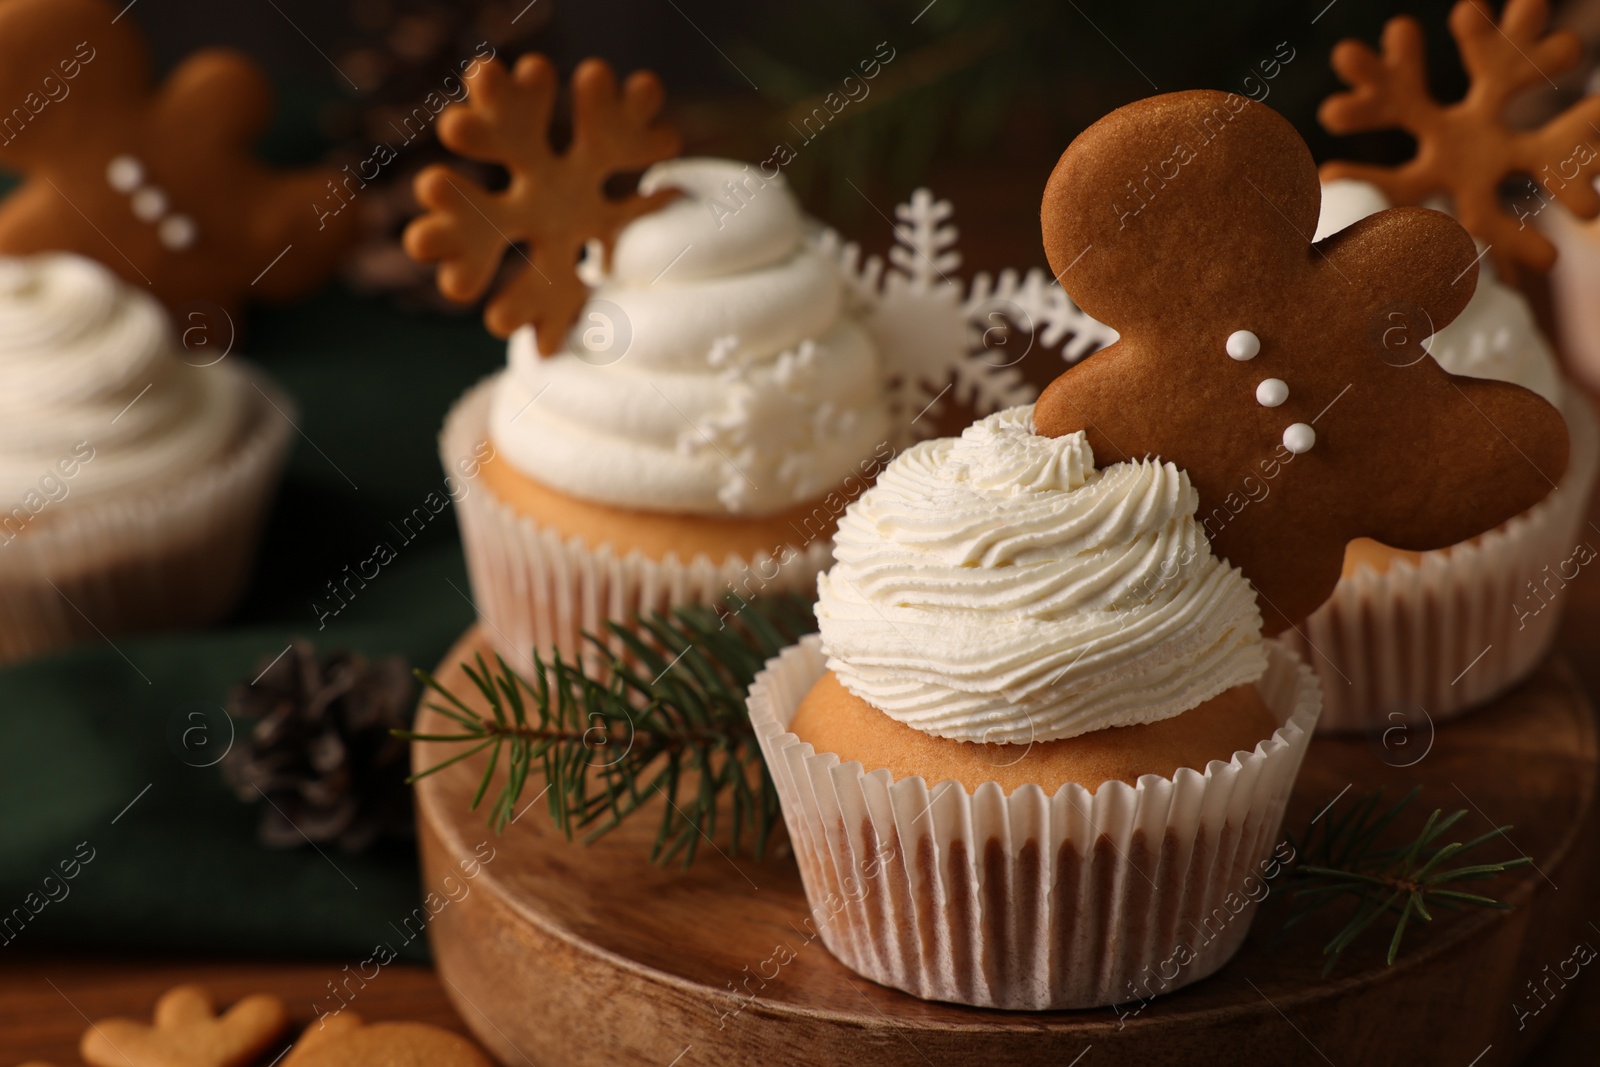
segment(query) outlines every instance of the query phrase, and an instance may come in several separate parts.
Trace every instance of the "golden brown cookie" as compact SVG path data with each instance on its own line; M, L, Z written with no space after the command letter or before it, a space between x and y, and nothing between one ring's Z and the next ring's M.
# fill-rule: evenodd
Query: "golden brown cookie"
M80 1042L80 1054L90 1067L246 1067L267 1050L288 1023L283 1002L275 996L257 995L244 998L219 1017L209 995L200 987L182 986L165 993L156 1004L153 1026L125 1019L102 1020L91 1025Z
M806 693L788 729L819 752L837 753L843 762L860 761L867 772L886 767L897 778L921 776L930 784L955 779L970 792L993 780L1007 793L1028 784L1037 784L1050 796L1065 783L1076 783L1092 791L1112 779L1133 785L1145 773L1170 778L1182 766L1202 771L1210 760L1228 761L1236 751L1251 751L1280 725L1252 686L1238 686L1180 715L1150 723L1104 729L1070 738L1020 745L975 743L936 737L899 722L852 693L829 671Z
M345 1011L310 1025L280 1067L496 1067L470 1040L428 1024L409 1022L386 1022L367 1025L353 1012Z
M270 86L261 70L243 55L224 49L205 49L184 59L159 86L153 84L149 50L129 19L104 0L8 0L0 6L0 96L12 110L0 116L0 167L24 175L23 183L0 205L0 254L72 251L98 260L135 286L146 287L175 310L200 300L232 313L247 300L286 300L306 293L330 275L354 234L355 212L319 219L316 209L341 173L325 168L282 170L266 167L251 151L271 116Z
M1270 108L1234 94L1197 91L1153 97L1116 110L1082 133L1063 154L1049 181L1041 208L1045 248L1064 288L1085 311L1120 331L1121 340L1066 371L1044 392L1035 410L1036 429L1049 437L1084 430L1100 465L1155 455L1186 470L1200 496L1198 519L1216 550L1255 584L1267 634L1278 633L1319 607L1338 582L1347 543L1363 535L1400 549L1422 551L1456 545L1542 500L1565 471L1568 441L1560 413L1533 392L1501 382L1450 375L1425 354L1420 342L1459 314L1475 288L1477 250L1465 230L1444 214L1415 207L1379 212L1313 246L1321 189L1310 152L1290 124Z
M503 339L525 324L534 325L541 354L558 352L589 295L575 268L588 241L599 240L608 256L617 234L631 220L676 196L673 190L608 198L604 183L615 174L638 171L678 153L680 140L675 128L657 119L665 94L655 74L636 71L619 87L611 67L599 59L584 60L572 75L573 140L565 152L555 153L548 136L558 86L554 66L541 54L522 55L510 74L498 61L486 62L464 79L471 95L444 110L437 125L440 141L462 157L501 164L513 175L507 189L492 193L451 167L437 164L422 171L415 180L416 197L428 213L410 223L403 238L407 252L421 262L439 262L438 286L446 298L466 303L486 293L511 242L524 242L523 262L486 306L484 320L490 332Z
M1535 130L1508 126L1505 116L1512 99L1532 88L1542 89L1583 59L1582 41L1570 30L1545 31L1550 19L1547 0L1509 0L1498 23L1486 4L1459 0L1448 21L1472 85L1463 99L1446 106L1433 98L1427 84L1423 31L1416 19L1403 15L1390 20L1383 31L1381 55L1355 39L1340 42L1331 53L1332 67L1351 89L1328 97L1319 110L1320 121L1333 134L1351 134L1399 127L1417 139L1413 157L1396 168L1334 161L1321 170L1326 179L1351 178L1373 182L1396 205L1416 205L1440 193L1450 197L1453 212L1471 234L1486 245L1503 274L1513 263L1548 271L1557 257L1554 244L1531 222L1548 202L1557 202L1581 219L1600 216L1600 195L1591 181L1600 173L1599 95L1585 96ZM1516 173L1532 177L1538 192L1534 200L1508 207L1500 192L1501 183Z

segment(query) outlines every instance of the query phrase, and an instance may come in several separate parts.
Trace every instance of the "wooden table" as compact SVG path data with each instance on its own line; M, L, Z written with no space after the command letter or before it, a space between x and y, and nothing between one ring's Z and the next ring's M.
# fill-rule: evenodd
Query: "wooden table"
M8 954L0 958L0 1067L35 1059L67 1067L78 1062L75 1049L87 1020L117 1015L146 1018L160 993L176 984L197 983L209 988L223 1005L253 992L272 992L284 998L297 1028L314 1020L312 1005L326 998L328 983L336 979L346 961L306 962L112 956L59 953ZM452 1009L440 980L429 967L392 963L364 988L350 1006L370 1020L407 1019L432 1023L465 1033L469 1032ZM1562 1013L1546 1043L1525 1062L1552 1065L1593 1062L1593 1051L1600 1043L1600 978L1586 970L1555 1005ZM1559 645L1592 697L1600 693L1600 607L1600 583L1590 579L1575 582ZM1600 526L1600 506L1591 513Z

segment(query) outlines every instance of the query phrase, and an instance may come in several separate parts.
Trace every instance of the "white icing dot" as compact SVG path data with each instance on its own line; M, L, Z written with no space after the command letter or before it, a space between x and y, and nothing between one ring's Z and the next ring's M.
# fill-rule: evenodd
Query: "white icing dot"
M160 188L153 186L143 186L132 193L131 204L133 214L142 221L154 222L163 216L167 209L167 196Z
M1226 343L1226 352L1235 360L1246 361L1254 358L1260 351L1260 340L1253 332L1246 330L1240 330L1232 333L1228 336Z
M1316 435L1313 427L1305 423L1293 423L1285 429L1282 440L1285 447L1292 453L1297 455L1309 451L1315 443Z
M131 193L142 184L144 176L143 166L138 159L130 155L122 154L113 158L108 165L106 175L108 183L115 191L125 194Z
M179 251L187 249L193 245L198 235L198 228L193 219L186 215L174 214L163 219L158 226L158 236L162 244L170 250Z
M1262 381L1257 386L1255 395L1259 404L1266 407L1276 407L1285 402L1289 394L1288 386L1282 379L1270 378Z

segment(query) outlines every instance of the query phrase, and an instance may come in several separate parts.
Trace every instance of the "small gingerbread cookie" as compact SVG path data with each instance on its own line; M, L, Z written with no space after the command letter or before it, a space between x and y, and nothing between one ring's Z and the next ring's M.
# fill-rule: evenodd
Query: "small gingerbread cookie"
M458 1035L431 1025L411 1022L384 1022L368 1025L354 1012L344 1011L309 1025L280 1067L494 1067L493 1063L470 1041Z
M445 297L466 304L485 294L512 242L525 242L524 264L490 300L483 316L490 332L504 339L524 324L533 324L541 354L558 352L589 295L577 272L577 263L588 242L598 240L608 258L616 236L628 222L677 195L669 189L610 198L604 184L615 175L640 170L677 154L681 142L675 128L657 119L665 94L655 74L636 71L619 87L612 69L600 59L586 59L573 73L573 137L565 153L554 152L548 137L557 90L555 68L543 55L523 55L509 74L499 62L487 61L465 79L471 96L441 113L438 125L439 140L460 156L504 165L513 177L505 191L491 193L449 166L435 165L420 172L415 183L416 198L429 212L410 223L403 238L407 252L421 262L439 262L438 287Z
M1466 231L1442 213L1413 207L1382 211L1314 245L1321 190L1309 150L1288 122L1266 106L1233 94L1197 91L1153 97L1116 110L1082 133L1063 154L1049 181L1041 209L1045 247L1065 289L1082 309L1119 331L1121 340L1061 374L1036 404L1035 429L1052 437L1085 430L1099 464L1156 455L1186 470L1200 497L1199 517L1216 550L1255 584L1267 634L1278 633L1318 608L1338 582L1346 544L1363 535L1398 548L1421 551L1458 544L1542 500L1565 470L1568 440L1560 413L1535 393L1501 382L1450 375L1427 356L1421 341L1456 317L1474 292L1478 253Z
M251 148L271 117L270 87L262 71L246 57L224 48L199 51L182 61L159 86L153 85L149 50L134 27L104 0L8 0L0 6L0 99L13 109L0 117L0 167L24 174L23 182L0 206L0 253L14 255L66 250L97 259L135 286L146 286L175 310L193 302L212 303L231 313L247 300L287 300L304 294L328 278L354 235L355 212L320 219L317 209L341 174L330 169L278 170L255 159Z
M219 1017L209 995L200 987L186 986L167 991L156 1004L153 1026L122 1018L95 1022L83 1035L79 1052L90 1067L246 1067L267 1050L287 1025L287 1014L280 998L259 994L244 998Z
M1570 30L1547 31L1549 11L1547 0L1508 0L1499 23L1483 3L1459 0L1449 15L1449 26L1472 84L1463 100L1444 105L1433 98L1427 85L1423 31L1415 18L1404 15L1389 20L1383 32L1381 56L1360 40L1341 41L1332 51L1331 65L1350 89L1325 99L1318 114L1323 125L1334 134L1349 134L1399 127L1417 139L1414 157L1394 168L1332 160L1321 169L1324 179L1354 178L1375 183L1394 205L1417 205L1436 195L1448 195L1459 222L1483 244L1506 277L1514 264L1545 272L1555 263L1556 247L1531 220L1552 200L1582 219L1600 216L1600 195L1592 182L1600 172L1600 152L1595 149L1600 95L1588 95L1532 131L1508 126L1505 116L1512 99L1532 88L1540 88L1581 62L1583 42ZM1514 174L1530 175L1538 189L1534 201L1508 208L1499 186Z

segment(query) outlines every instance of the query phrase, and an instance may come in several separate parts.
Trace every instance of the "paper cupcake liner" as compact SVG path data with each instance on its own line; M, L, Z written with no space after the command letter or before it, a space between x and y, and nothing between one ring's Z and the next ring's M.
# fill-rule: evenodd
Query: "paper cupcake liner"
M228 614L246 588L267 514L291 444L294 404L265 374L240 365L240 389L259 388L267 398L249 406L252 419L231 451L167 485L76 505L69 500L46 508L31 525L10 541L0 542L0 662L8 662L81 641L140 631L187 628L215 621Z
M1594 296L1600 289L1600 222L1576 219L1563 209L1539 212L1538 226L1555 244L1559 252L1556 262L1548 275L1560 353L1568 370L1591 390L1600 389L1600 303Z
M1384 731L1403 724L1446 719L1498 697L1529 675L1550 651L1568 595L1563 590L1587 557L1600 555L1600 537L1584 529L1589 498L1600 466L1600 428L1588 400L1569 386L1562 407L1571 438L1570 466L1556 489L1540 504L1472 543L1423 555L1417 564L1398 558L1384 574L1366 568L1340 581L1331 599L1300 625L1277 639L1306 658L1322 679L1325 704L1318 733Z
M564 658L593 662L595 649L584 633L606 638L609 648L620 652L620 643L606 630L607 621L629 623L639 614L663 613L686 603L719 603L730 591L742 597L793 590L814 595L816 576L831 564L831 540L795 547L786 562L766 552L749 559L735 555L715 561L702 554L686 562L671 556L657 561L635 551L620 557L609 545L589 546L580 539L567 537L508 506L479 483L458 502L457 509L475 607L493 646L514 668L532 669L530 649L545 657L558 649ZM440 438L441 458L448 473L458 474L457 463L488 438L488 414L495 375L466 392L449 414Z
M1141 1001L1199 980L1225 964L1243 941L1258 901L1271 891L1280 822L1321 705L1317 679L1291 651L1269 644L1269 669L1257 688L1283 725L1251 752L1167 778L1143 776L1135 787L1113 780L1094 792L1069 784L1049 798L1035 785L1005 795L995 782L970 795L955 781L929 786L920 776L897 780L884 768L866 774L859 762L845 763L786 732L798 704L826 668L819 640L814 634L771 661L751 688L749 710L778 794L812 912L808 920L836 958L865 978L929 999L1008 1009L1040 1010L1090 1007Z

